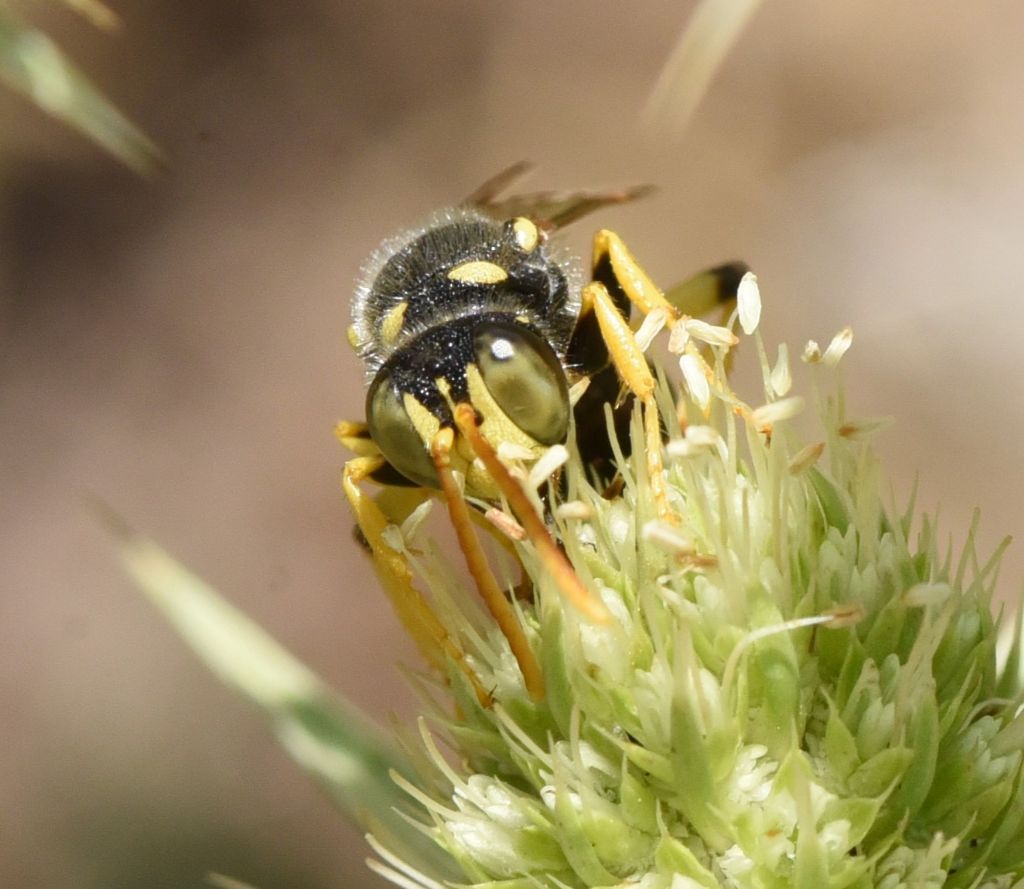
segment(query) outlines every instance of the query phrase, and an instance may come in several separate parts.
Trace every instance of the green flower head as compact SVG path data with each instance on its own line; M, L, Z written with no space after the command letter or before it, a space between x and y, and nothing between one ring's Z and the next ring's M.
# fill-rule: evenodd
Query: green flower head
M537 456L499 448L499 456L553 531L591 608L582 611L563 594L564 586L506 509L480 503L496 530L490 558L507 591L504 633L422 522L435 501L390 509L392 525L377 510L376 559L395 568L385 584L435 671L417 681L426 710L404 752L237 610L151 543L121 528L124 559L140 586L214 672L261 707L283 746L371 836L376 870L407 889L578 889L582 887L808 889L932 887L1024 889L1021 619L999 625L990 612L999 554L980 561L971 534L961 554L941 550L932 519L885 503L869 441L882 422L848 417L836 374L853 336L844 330L823 350L810 342L801 355L819 428L806 443L792 425L806 401L793 393L789 355L783 346L770 358L759 335L760 297L752 275L739 286L737 317L742 360L760 365L762 390L749 402L734 391L728 370L739 338L731 329L684 318L671 322L667 345L680 367L679 383L659 378L657 399L665 442L663 464L644 451L662 435L638 407L633 413L630 455L619 449L617 491L597 491L572 441ZM635 335L645 345L668 320L655 309ZM427 597L407 582L410 565Z
M572 447L554 449L533 468L503 454L541 510L546 503L557 538L586 588L599 597L612 618L594 623L566 601L528 542L515 543L517 560L504 559L507 587L530 591L514 600L515 613L544 676L544 697L531 696L505 638L421 527L429 503L388 531L388 544L408 558L431 593L432 607L466 661L449 664L446 684L420 683L430 708L409 751L420 761L417 779L396 778L418 806L415 823L450 859L450 869L376 842L376 869L405 887L471 886L492 889L786 887L1024 887L1024 814L1019 627L1008 627L1001 651L990 607L998 556L981 563L970 541L961 555L940 552L933 521L884 504L869 440L881 422L848 418L835 371L853 336L844 330L823 350L811 342L803 352L821 425L814 441L802 442L791 423L806 402L793 394L787 349L770 358L757 331L761 306L755 279L749 275L740 289L738 319L745 357L757 355L764 387L751 404L733 390L728 370L737 338L730 329L684 318L671 327L668 346L681 366L681 386L659 380L670 520L659 514L643 453L644 429L636 410L632 454L619 459L622 487L614 497L596 490ZM516 537L512 516L492 509L494 524ZM548 480L559 463L565 480L561 497ZM490 693L482 703L466 672Z

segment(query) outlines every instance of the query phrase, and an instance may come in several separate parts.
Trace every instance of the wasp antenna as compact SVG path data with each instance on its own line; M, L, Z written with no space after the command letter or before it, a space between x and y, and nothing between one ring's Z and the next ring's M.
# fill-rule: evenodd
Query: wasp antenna
M586 588L562 551L557 545L524 491L498 457L496 452L481 434L476 418L476 413L471 405L463 403L456 406L454 413L455 423L485 467L505 498L536 549L541 560L567 599L580 611L591 620L598 623L607 623L611 616L603 602Z
M607 206L631 202L648 196L656 191L655 186L646 184L613 191L579 192L561 196L550 194L546 195L547 200L553 209L543 221L551 229L563 228L594 212Z
M643 184L625 189L621 192L621 202L627 202L640 199L645 198L657 192L657 186L650 184Z
M520 668L528 692L534 701L542 701L545 694L543 675L524 631L513 608L499 586L472 525L469 510L451 468L451 451L455 440L452 428L445 427L439 430L432 443L431 453L458 542L480 596L508 642Z

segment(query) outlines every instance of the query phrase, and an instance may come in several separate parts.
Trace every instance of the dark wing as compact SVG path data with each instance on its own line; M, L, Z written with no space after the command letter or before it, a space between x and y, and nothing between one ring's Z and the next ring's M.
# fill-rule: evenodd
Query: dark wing
M575 192L539 191L502 197L502 192L533 169L531 163L521 161L505 169L484 183L465 199L463 205L473 207L499 220L520 216L530 217L542 228L549 231L561 228L603 207L635 200L651 193L654 187L646 185L612 191L579 191Z

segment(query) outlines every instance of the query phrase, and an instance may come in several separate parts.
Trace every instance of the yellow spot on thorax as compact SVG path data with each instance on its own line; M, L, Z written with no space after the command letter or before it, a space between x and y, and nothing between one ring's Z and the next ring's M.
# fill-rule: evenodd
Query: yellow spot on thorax
M391 309L385 316L381 325L381 334L385 343L390 344L396 340L401 330L405 313L408 307L408 301L402 301Z
M536 249L540 240L540 232L536 225L529 219L525 217L517 217L512 224L513 232L517 245L525 252L529 253Z
M468 284L496 284L508 279L508 272L497 264L482 260L474 260L465 262L451 269L448 273L448 279Z
M358 350L361 344L361 341L357 333L355 325L350 325L347 329L346 333L347 339L350 345L354 350Z

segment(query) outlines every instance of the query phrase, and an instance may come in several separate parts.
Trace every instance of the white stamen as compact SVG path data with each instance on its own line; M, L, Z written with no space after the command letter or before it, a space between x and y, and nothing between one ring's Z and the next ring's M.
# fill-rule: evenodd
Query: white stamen
M684 354L680 359L680 367L691 396L696 403L700 406L702 410L706 410L710 402L710 388L705 370L706 364L700 357L692 354Z
M790 459L787 466L788 472L792 475L798 475L805 471L816 463L821 456L826 446L824 442L818 442L806 446Z
M784 344L780 344L778 348L778 355L775 367L771 370L769 380L770 387L777 397L782 397L786 395L792 386L792 379L789 364L788 347Z
M949 584L940 582L941 583L919 583L911 587L902 594L903 602L909 607L921 607L929 605L940 604L952 594L952 589Z
M569 398L570 406L574 407L590 386L590 377L583 377L575 383L569 389Z
M685 399L681 398L676 401L675 410L677 423L680 429L685 431L689 424L689 413L687 403Z
M506 464L517 461L530 461L534 459L535 455L533 451L521 444L505 440L498 443L497 450L498 455L502 462Z
M411 541L418 531L423 522L429 514L434 504L434 500L426 500L414 509L401 525L401 533L403 538L407 541Z
M405 551L405 542L400 527L393 524L388 524L381 532L380 536L382 541L391 549L396 552L401 553Z
M676 528L660 520L651 520L644 524L641 533L642 539L650 542L662 549L673 554L692 554L695 550L693 541Z
M862 603L856 602L846 604L840 604L826 610L825 614L831 617L825 625L831 629L839 629L857 624L865 617L865 609Z
M689 318L685 321L686 329L693 338L717 347L730 347L735 345L739 342L738 338L732 331L725 327L710 324L698 319Z
M822 361L826 366L835 367L852 344L853 332L848 326L835 335L826 350L822 356Z
M722 672L721 688L731 694L736 670L741 659L749 648L759 641L777 634L789 632L806 627L821 625L827 625L836 627L847 626L858 621L863 615L863 608L857 605L829 609L821 614L792 619L775 624L758 628L749 632L735 645L726 662Z
M371 868L378 870L374 865L378 864L383 869L378 871L390 879L398 872L407 876L415 887L425 889L443 889L442 885L405 862L401 858L385 848L372 834L367 834L365 838L376 854L380 855L387 864L383 865L372 860L367 861ZM384 869L390 871L392 876L383 873Z
M890 417L881 417L877 418L864 418L847 422L837 430L840 436L849 440L863 440L888 427L895 421Z
M801 356L801 360L805 363L810 364L815 364L821 362L821 351L818 343L814 340L809 340L806 345Z
M712 427L704 425L695 425L686 427L683 440L676 440L669 442L666 446L666 452L670 458L685 458L705 453L716 448L720 457L724 462L729 458L726 443L719 433Z
M668 342L668 349L673 354L682 355L690 339L690 334L685 323L687 319L685 316L680 319L672 326Z
M672 459L683 459L707 453L709 449L704 445L697 445L690 441L683 439L678 439L666 443L665 450L667 456Z
M547 449L536 462L529 472L527 483L530 488L536 489L569 460L569 452L563 445L557 444Z
M713 427L705 425L694 425L686 427L685 436L687 441L696 446L703 447L717 447L722 439L718 431Z
M634 337L642 352L646 352L652 341L664 327L667 319L666 311L662 308L655 308L645 317L641 325L635 333Z
M575 500L559 504L554 511L555 517L562 520L586 520L594 517L594 509L588 504L579 500Z
M509 514L495 507L491 507L485 513L485 519L504 535L514 541L521 541L525 539L526 535L525 531L519 523Z
M760 406L753 411L752 418L755 427L760 428L791 418L804 409L805 401L801 396L793 396Z
M737 306L740 325L746 335L752 335L756 330L759 324L762 304L756 275L749 271L742 276L737 291Z
M423 880L409 878L402 873L372 858L366 858L366 864L369 869L400 889L424 889L424 887L438 885L424 876Z

